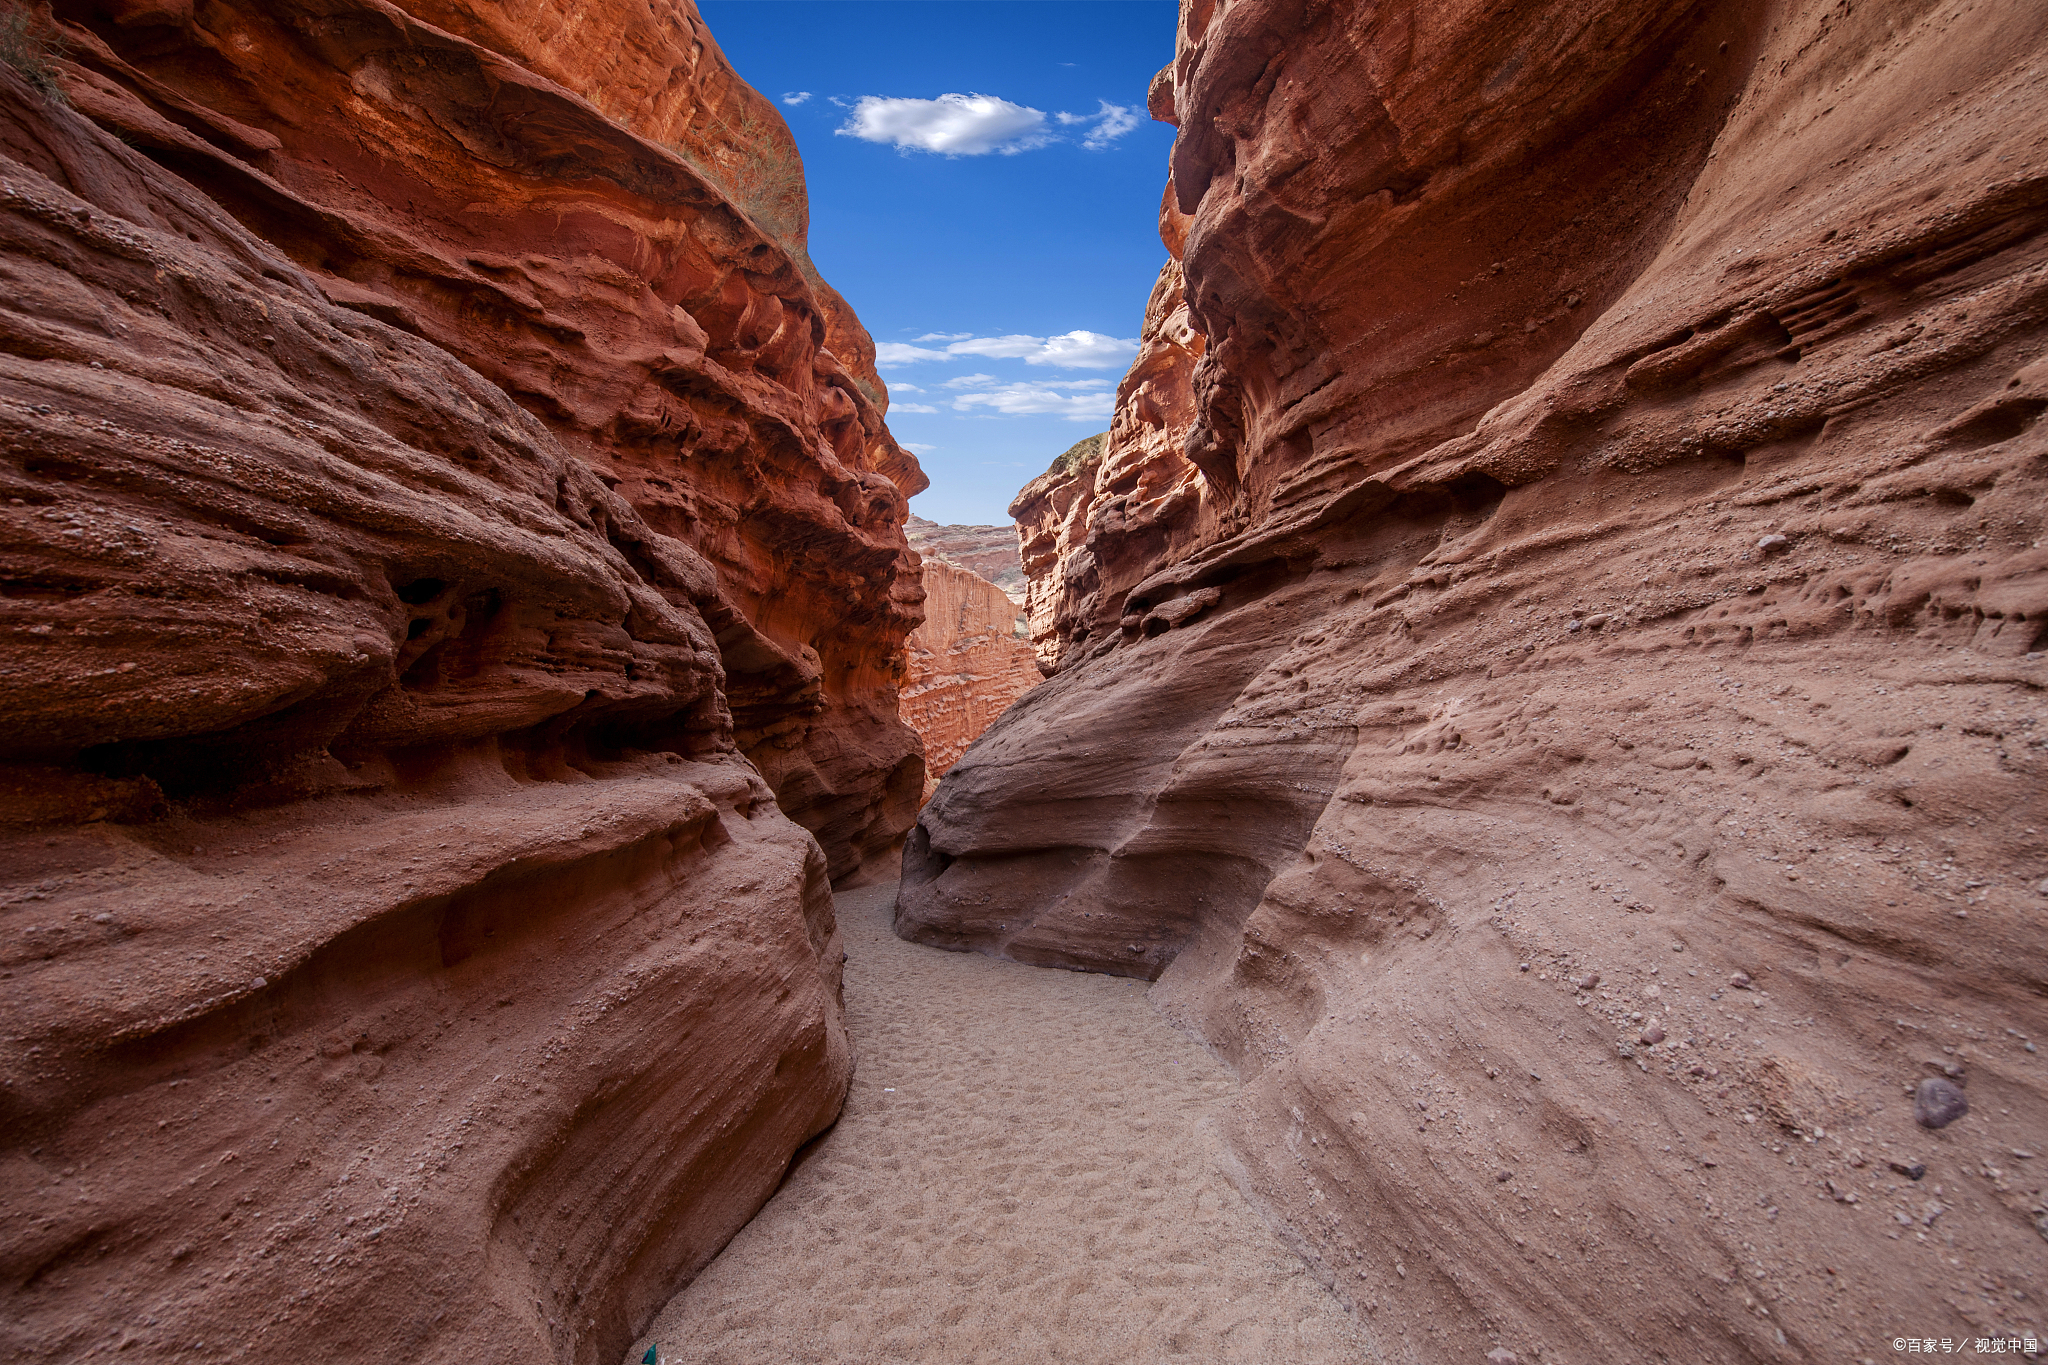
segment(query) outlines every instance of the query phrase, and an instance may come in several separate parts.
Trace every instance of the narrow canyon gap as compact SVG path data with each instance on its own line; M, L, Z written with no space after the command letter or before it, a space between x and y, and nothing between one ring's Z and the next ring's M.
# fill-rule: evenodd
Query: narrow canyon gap
M1682 5L1189 0L1150 109L1178 129L1159 219L1169 253L1108 435L1071 449L1015 501L1039 658L1053 670L947 772L906 843L896 931L929 944L1154 979L1153 1001L1230 1061L1247 1083L1224 1121L1248 1189L1397 1360L1835 1360L1888 1355L1894 1338L2011 1339L2048 1328L2042 1034L2048 1031L2047 663L2048 263L2048 12L2038 6L1750 0Z
M0 898L0 1339L10 1360L609 1360L775 1189L793 1151L837 1116L851 1070L829 883L888 871L923 790L921 746L897 715L897 686L923 594L902 523L924 476L887 432L869 337L808 261L802 169L780 116L733 74L690 3L499 5L453 0L62 0L26 15L48 44L0 70Z

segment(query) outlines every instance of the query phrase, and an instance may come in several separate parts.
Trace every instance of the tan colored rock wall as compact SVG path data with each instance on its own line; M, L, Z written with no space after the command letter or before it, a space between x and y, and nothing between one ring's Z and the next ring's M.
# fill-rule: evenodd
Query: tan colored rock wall
M901 698L902 715L924 742L928 793L945 771L964 754L997 717L1043 679L1033 651L1021 628L1022 611L1006 593L975 573L935 558L924 561L925 621L910 635L908 665Z
M719 144L672 121L648 141L583 100L613 90L594 75L573 89L442 27L466 13L363 4L68 6L67 108L0 70L0 1025L0 1341L9 1360L610 1360L773 1191L794 1151L835 1117L850 1075L829 884L902 829L918 801L922 765L893 695L921 594L900 526L916 467L887 439L857 323L812 282L788 220L764 229L720 187L745 182L743 159L700 174ZM690 101L762 111L679 5L650 14L697 62ZM649 30L621 10L625 51ZM820 838L786 816L765 771Z
M1039 962L1158 977L1154 997L1250 1078L1226 1126L1249 1186L1395 1358L1819 1360L1883 1354L1893 1337L2040 1334L2048 1276L2036 1134L2048 1121L2043 984L2048 467L2048 168L2040 12L1959 4L1435 5L1186 4L1178 55L1153 104L1180 124L1165 220L1195 332L1186 402L1142 423L1128 382L1110 444L1148 427L1150 485L1198 498L1123 548L1100 467L1057 473L1019 499L1035 631L1062 669L950 771L909 837L899 933ZM1915 1092L1957 1086L1969 1113L1939 1129L1917 1122Z

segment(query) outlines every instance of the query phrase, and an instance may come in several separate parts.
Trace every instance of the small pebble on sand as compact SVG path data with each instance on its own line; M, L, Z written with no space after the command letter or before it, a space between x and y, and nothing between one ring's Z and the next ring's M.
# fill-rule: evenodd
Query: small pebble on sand
M1736 989L1747 990L1752 987L1752 979L1746 972L1736 971L1729 977L1729 984Z
M1665 1033L1660 1024L1652 1019L1642 1030L1639 1035L1640 1039L1644 1044L1653 1046L1663 1041Z
M1597 987L1602 979L1599 973L1592 972L1577 979L1576 986L1580 991L1590 991Z

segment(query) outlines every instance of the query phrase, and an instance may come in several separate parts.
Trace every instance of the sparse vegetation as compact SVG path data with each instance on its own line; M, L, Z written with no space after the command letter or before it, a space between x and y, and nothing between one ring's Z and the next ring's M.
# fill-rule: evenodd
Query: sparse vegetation
M39 17L23 9L10 6L0 9L0 63L12 69L47 98L62 100L64 96L56 78L55 60L63 54L63 44Z

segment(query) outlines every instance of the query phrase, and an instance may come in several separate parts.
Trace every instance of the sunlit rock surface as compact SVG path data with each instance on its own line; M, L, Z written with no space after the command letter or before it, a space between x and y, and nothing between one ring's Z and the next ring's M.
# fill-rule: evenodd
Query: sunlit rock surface
M908 666L900 701L902 715L924 741L928 791L1005 709L1042 679L1018 605L996 585L964 568L933 557L924 561L925 619L909 638Z
M1017 527L1008 523L998 526L966 525L943 525L912 514L905 524L906 537L928 562L936 558L979 575L1021 602L1027 582L1021 566Z
M1959 4L1437 5L1185 4L1176 60L1153 87L1153 112L1179 125L1161 226L1171 253L1108 438L1075 450L1017 500L1035 639L1057 669L949 772L909 837L897 929L920 941L1156 979L1155 999L1251 1078L1225 1126L1249 1187L1395 1358L1819 1360L1883 1354L1893 1337L2007 1338L2046 1327L2041 1185L2044 946L2048 447L2048 164L2041 11ZM1969 1108L1940 1129L1915 1119L1919 1083L1938 1076Z
M919 801L923 765L894 698L921 591L900 523L922 476L886 433L865 334L804 259L801 168L770 106L733 76L690 7L385 5L131 3L58 5L61 104L0 69L0 701L0 1287L9 1360L610 1360L773 1190L794 1150L835 1116L850 1074L829 886L900 837Z

